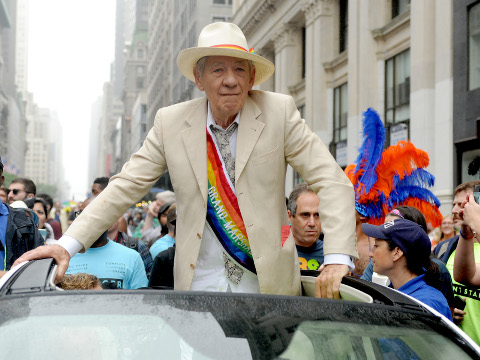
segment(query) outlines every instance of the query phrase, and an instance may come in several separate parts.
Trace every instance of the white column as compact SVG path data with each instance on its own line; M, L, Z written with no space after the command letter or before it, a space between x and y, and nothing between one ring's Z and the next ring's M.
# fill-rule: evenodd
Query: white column
M324 142L328 142L331 138L331 134L327 135L328 127L327 80L323 65L324 62L331 60L333 53L333 37L331 33L333 30L333 25L331 9L331 1L323 0L306 0L302 6L306 20L306 60L305 83L306 95L305 118L307 123L311 129L319 134Z
M275 75L275 91L285 94L290 94L288 87L296 84L301 78L301 54L302 49L301 34L301 29L298 25L292 24L285 24L280 27L272 38L275 48L275 64L276 68Z

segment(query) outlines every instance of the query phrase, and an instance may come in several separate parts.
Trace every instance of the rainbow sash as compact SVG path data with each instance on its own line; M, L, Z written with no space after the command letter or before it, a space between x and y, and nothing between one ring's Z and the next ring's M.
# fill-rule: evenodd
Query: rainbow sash
M223 161L213 140L208 128L207 129L207 164L208 186L207 221L226 252L238 263L250 271L256 274L256 271L249 244L245 227L238 204L236 194L226 171Z

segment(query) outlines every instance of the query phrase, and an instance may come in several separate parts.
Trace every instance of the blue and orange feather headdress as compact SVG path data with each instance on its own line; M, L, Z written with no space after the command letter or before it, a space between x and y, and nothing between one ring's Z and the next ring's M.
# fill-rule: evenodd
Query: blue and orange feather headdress
M369 224L382 224L386 215L397 206L405 205L417 208L434 227L440 226L442 219L442 215L439 210L440 202L428 188L434 186L435 177L425 169L429 163L429 156L425 151L418 149L409 141L401 141L397 144L384 150L386 136L384 126L377 112L370 107L363 115L363 142L359 150L359 155L354 163L346 167L345 172L353 184L355 191L355 206L357 211L368 219Z

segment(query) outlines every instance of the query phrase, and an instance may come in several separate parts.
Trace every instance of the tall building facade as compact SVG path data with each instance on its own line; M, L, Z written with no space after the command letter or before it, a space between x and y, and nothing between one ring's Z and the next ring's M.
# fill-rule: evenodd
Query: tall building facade
M270 59L276 66L275 76L258 88L292 95L301 113L309 126L330 149L339 164L344 167L356 159L358 148L361 144L362 114L369 107L376 109L385 123L388 145L409 139L419 148L428 152L430 157L429 171L436 176L435 193L442 203L441 209L446 215L451 209L453 182L453 151L452 130L453 122L452 95L453 71L452 20L453 0L426 0L422 1L396 0L371 0L359 1L337 0L300 0L261 1L235 0L232 22L238 24L247 36L248 43L257 53ZM288 169L286 195L300 179L296 172Z
M194 83L186 79L178 70L176 63L176 58L179 52L183 49L196 46L200 32L207 24L218 21L230 21L233 8L232 0L167 0L160 2L153 0L149 0L149 36L148 49L149 53L148 72L148 90L147 117L148 129L152 127L156 111L162 107L202 96L201 92L197 89Z
M5 171L18 175L24 174L24 167L26 146L25 141L26 122L25 107L25 102L18 90L16 85L17 61L17 30L22 27L16 25L24 19L18 19L22 12L17 10L19 5L16 0L6 0L0 2L0 47L1 51L0 68L0 155L5 166ZM19 38L24 38L22 34Z
M470 163L480 155L480 1L466 0L455 0L454 4L453 19L453 70L454 74L453 89L453 111L454 115L453 138L455 146L454 168L455 184L479 179L479 174L469 174L468 168Z

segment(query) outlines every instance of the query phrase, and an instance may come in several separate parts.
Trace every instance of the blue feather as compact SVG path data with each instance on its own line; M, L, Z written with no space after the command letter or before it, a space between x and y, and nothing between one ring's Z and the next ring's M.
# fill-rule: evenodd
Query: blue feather
M440 206L440 202L436 196L429 190L418 186L402 186L404 187L396 188L391 194L388 202L389 208L393 208L394 206L403 202L408 198L417 198L428 202L434 204L438 207Z
M385 128L377 112L372 108L368 108L363 114L363 142L359 150L359 155L355 161L356 165L354 172L357 173L360 169L365 170L357 182L362 183L365 187L365 192L368 193L376 182L377 181L376 168L381 161L385 142Z
M430 173L426 169L419 168L412 171L410 175L405 176L404 179L400 180L399 179L398 175L395 175L392 182L393 188L404 186L413 186L430 187L434 186L435 181L435 177Z

